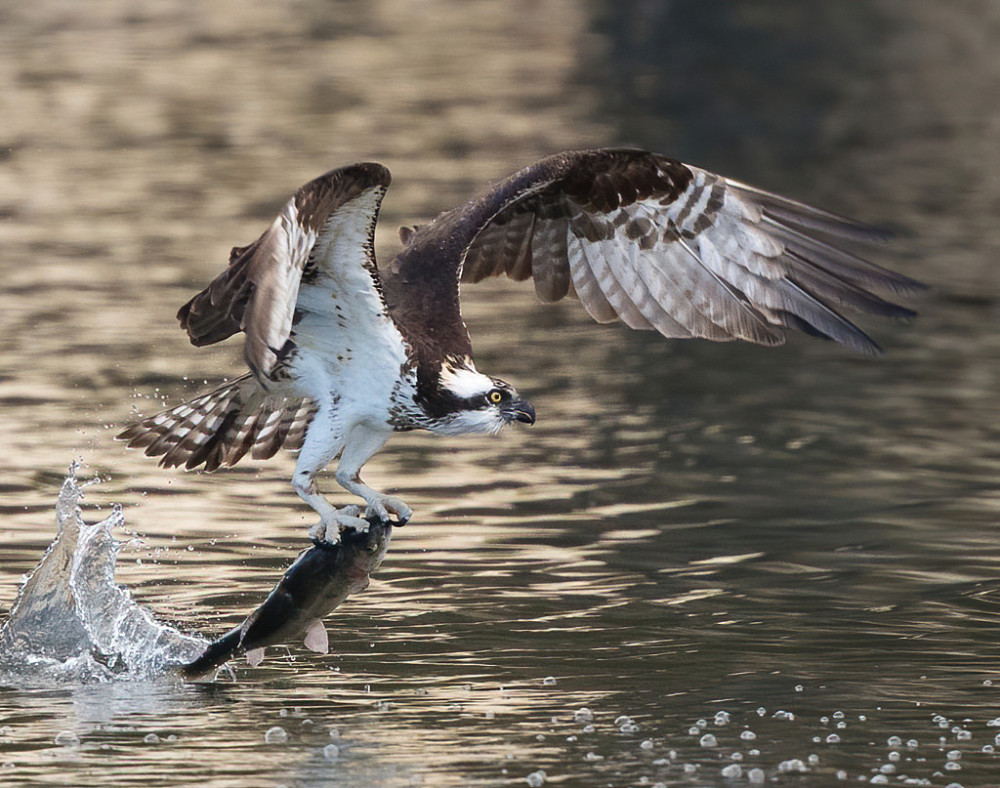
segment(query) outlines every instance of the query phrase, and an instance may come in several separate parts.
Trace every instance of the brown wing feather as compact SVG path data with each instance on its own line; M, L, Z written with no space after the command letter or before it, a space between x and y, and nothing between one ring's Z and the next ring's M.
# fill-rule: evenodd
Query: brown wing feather
M764 344L780 344L790 329L830 338L863 352L877 352L874 342L836 310L846 308L895 318L914 314L877 294L904 293L923 287L915 281L875 265L840 247L844 243L872 243L885 235L867 226L646 151L605 149L558 154L515 173L482 196L409 234L408 244L389 269L391 305L404 334L435 337L436 352L468 353L469 343L458 304L458 284L506 274L513 279L532 278L540 301L554 301L573 294L599 323L618 318L635 328L652 328L669 337L703 337L718 341L737 339Z
M247 333L245 354L252 369L267 376L281 357L290 335L300 283L304 272L313 264L313 247L330 218L351 201L372 190L377 190L377 199L373 201L372 227L379 202L390 181L389 171L379 164L362 163L331 171L302 186L289 201L268 229L254 243L233 249L228 268L178 311L178 319L194 344L200 346L218 342L240 331Z

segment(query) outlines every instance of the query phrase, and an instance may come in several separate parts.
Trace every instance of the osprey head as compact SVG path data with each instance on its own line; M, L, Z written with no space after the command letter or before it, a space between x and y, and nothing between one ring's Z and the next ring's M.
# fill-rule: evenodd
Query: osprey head
M518 397L516 390L505 381L479 373L469 359L463 359L460 363L442 365L435 400L439 414L430 427L432 431L444 434L485 433L497 433L505 426L515 421L530 424L535 422L535 412L531 403Z

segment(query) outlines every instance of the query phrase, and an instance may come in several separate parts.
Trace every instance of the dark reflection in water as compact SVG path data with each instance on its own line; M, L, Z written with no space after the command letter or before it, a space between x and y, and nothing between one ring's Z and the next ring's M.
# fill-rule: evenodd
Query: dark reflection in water
M91 506L121 501L139 534L119 573L139 599L182 628L216 635L242 619L301 547L310 518L289 488L290 457L207 476L166 472L112 442L113 426L239 370L238 347L194 351L174 325L173 311L216 270L232 245L250 241L294 187L333 165L380 159L395 174L377 244L384 259L393 249L395 224L420 220L534 158L561 148L636 143L902 232L878 261L934 284L913 325L867 325L889 352L875 362L811 340L774 350L675 341L592 325L569 304L541 310L523 289L503 283L466 289L466 308L481 366L514 382L538 406L538 425L491 441L401 436L370 464L372 481L415 506L372 585L330 620L333 654L325 659L298 650L209 690L170 683L3 690L0 696L0 776L5 784L176 785L518 785L539 769L558 785L810 783L908 778L934 785L995 785L998 581L1000 281L996 273L1000 89L995 50L1000 14L993 2L727 3L320 2L267 5L43 1L0 10L0 75L6 88L0 128L0 316L0 477L5 605L51 535L51 502L68 461L77 455L108 480L89 494ZM273 726L288 732L286 743L264 743ZM76 747L55 744L65 730L81 739Z

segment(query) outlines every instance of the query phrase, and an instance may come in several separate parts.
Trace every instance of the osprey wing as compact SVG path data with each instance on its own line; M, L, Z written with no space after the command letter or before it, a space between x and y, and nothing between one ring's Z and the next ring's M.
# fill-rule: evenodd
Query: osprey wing
M875 265L840 247L844 244L870 244L885 238L876 229L643 150L604 149L563 153L537 162L503 181L485 195L413 232L395 267L409 282L434 281L444 276L448 261L457 311L458 281L473 282L504 274L517 281L532 278L538 298L546 303L574 295L597 322L621 320L635 329L654 329L668 337L701 337L717 341L742 340L769 345L782 344L789 328L828 338L863 352L878 353L878 345L840 313L841 307L891 317L912 316L912 312L881 297L921 289L920 283ZM445 242L451 243L449 257L427 251Z
M252 244L232 250L228 268L179 310L178 319L196 347L219 342L242 330L246 335L244 356L258 378L275 378L279 364L293 348L292 331L297 314L301 282L326 276L333 287L372 298L384 309L373 251L374 228L380 204L391 179L388 170L377 163L362 163L334 170L300 187L268 229Z

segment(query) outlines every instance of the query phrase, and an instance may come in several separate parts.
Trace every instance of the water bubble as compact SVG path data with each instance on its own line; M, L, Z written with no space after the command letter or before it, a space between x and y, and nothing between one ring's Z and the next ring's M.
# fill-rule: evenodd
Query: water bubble
M155 733L149 733L142 739L146 743L156 743L160 742L160 737Z
M994 745L986 744L981 749L982 752L990 754L994 753L995 749Z
M530 788L539 788L545 784L546 780L546 774L543 770L538 770L531 773L525 778L525 781Z
M697 720L695 724L696 726L703 729L707 727L708 723L706 719L702 718L702 719Z
M281 744L287 742L288 738L288 735L286 730L280 726L273 726L266 731L264 738L266 744Z
M962 755L961 751L957 750L951 750L946 753L946 758L951 761L957 760L961 759Z
M603 760L604 756L599 755L593 752L589 752L584 756L586 761L592 761Z
M579 723L588 723L592 721L594 716L592 711L589 708L583 707L574 712L574 722Z
M614 720L614 725L619 726L633 723L633 719L630 717L625 715L621 715Z
M698 735L701 733L701 729L696 726L693 726L688 729L687 733L690 735Z
M802 692L804 688L803 685L799 684L794 687L795 692Z
M902 739L898 736L891 736L886 742L888 746L893 747L897 747L902 745Z
M834 719L843 719L845 715L843 711L838 710L834 712L832 716L833 716Z
M695 764L687 763L683 765L683 771L688 774L691 774L698 770L698 766Z
M877 774L871 778L870 783L873 784L888 784L889 779L886 775L882 774Z
M750 784L763 784L766 778L763 770L756 767L751 769L747 773L747 779Z
M843 781L848 779L848 774L846 770L838 770L835 774L836 779Z
M791 721L795 719L794 713L782 710L778 710L772 715L772 719Z
M917 748L919 744L917 739L910 739L906 742L906 746L910 749L913 749Z
M734 752L730 755L730 759L734 761L743 761L743 754L739 752Z
M340 740L341 736L338 727L331 727L329 730L329 738L335 741Z
M955 733L955 738L960 741L966 741L971 740L972 736L971 731L965 729L961 729Z
M67 747L76 746L80 744L80 739L75 732L67 730L58 733L54 739L55 745Z
M825 725L829 723L830 719L830 718L826 716L822 716L821 718L820 716L820 722Z
M895 773L896 769L895 765L890 763L880 765L879 772L883 774L889 775Z
M721 769L721 775L726 778L739 778L742 774L742 767L738 764L729 764Z
M961 770L962 767L961 764L956 761L947 761L944 766L945 770L952 771L956 771Z
M825 738L826 743L831 744L835 744L840 743L841 740L839 735L835 733L831 733Z
M654 746L654 742L648 739L643 741L639 745L641 749L648 750L652 750Z
M766 715L767 711L766 708L762 707L758 707L756 710L757 715L762 717Z
M620 731L626 734L633 734L638 733L640 729L639 726L633 723L629 723L621 726Z
M803 773L808 772L809 770L805 763L800 759L790 759L779 763L777 768L779 773L794 773L792 772Z
M327 760L335 760L339 758L340 750L336 744L330 743L323 748L323 757Z
M583 733L591 733L595 732L595 727L592 725L586 725L582 730Z
M557 679L552 676L548 676L543 679L543 685L548 686L553 686L557 684Z
M818 764L820 760L818 754L810 754L807 759L808 763L814 766Z
M724 711L720 711L715 714L713 721L716 726L723 726L727 725L730 721L730 715Z
M711 733L706 733L700 738L699 742L700 746L708 748L717 746L717 740L715 736Z
M898 762L901 757L899 752L895 751L890 751L887 756L888 760L892 762Z
M740 733L740 739L744 741L752 741L756 739L756 735L753 731L749 730L745 730Z

